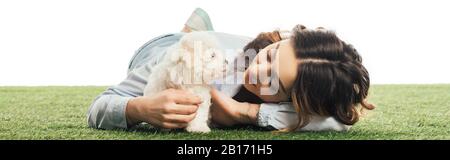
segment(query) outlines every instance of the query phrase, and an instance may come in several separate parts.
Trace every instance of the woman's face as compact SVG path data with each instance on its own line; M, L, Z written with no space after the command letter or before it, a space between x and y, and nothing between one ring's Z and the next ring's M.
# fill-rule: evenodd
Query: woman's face
M272 44L259 51L259 52L244 73L245 82L244 86L247 90L251 92L266 102L279 102L288 101L290 94L289 94L291 90L297 75L297 59L295 55L294 49L289 39L287 39ZM275 94L266 94L261 90L264 88L268 88L273 85L272 83L277 81L270 81L269 77L272 78L278 78L278 87L274 87ZM251 77L256 77L256 81L250 81ZM261 75L265 73L267 76Z

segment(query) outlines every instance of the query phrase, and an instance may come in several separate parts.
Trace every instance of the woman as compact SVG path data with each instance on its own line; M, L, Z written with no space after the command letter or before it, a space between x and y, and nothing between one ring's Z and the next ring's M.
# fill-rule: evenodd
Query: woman
M250 101L251 97L244 94L256 95L257 99L252 103L277 102L293 102L284 108L271 114L278 114L278 118L285 120L284 125L278 125L277 129L290 131L299 129L308 130L318 130L329 129L338 130L349 129L330 124L334 124L319 117L332 117L340 123L351 126L359 120L361 110L357 109L359 103L363 109L373 110L374 106L366 101L370 84L369 74L363 65L361 57L353 47L340 40L334 33L320 28L316 30L309 30L300 24L292 30L292 36L283 41L277 30L271 33L262 33L254 40L245 46L244 50L256 49L260 51L250 65L245 70L244 76L246 81L249 81L249 75L256 74L262 70L270 73L274 67L259 66L263 64L271 64L270 59L260 57L270 57L271 49L276 48L279 54L277 62L281 63L277 73L281 90L276 95L262 95L259 91L265 84L258 82L255 86L246 82L241 90L233 99L222 96L215 89L213 93L214 97L225 97L223 98L214 98L213 101L217 106L211 109L221 111L213 111L213 118L225 125L232 125L242 123L253 123L257 114L259 106L254 104L246 104L235 100ZM242 112L248 121L234 121L235 118L226 116L234 112ZM313 120L315 124L307 126ZM297 113L297 118L291 115ZM318 129L318 123L329 123L327 124L320 124ZM247 110L248 114L242 111Z
M243 85L231 84L216 85L211 92L213 105L211 111L213 122L220 125L227 126L242 124L250 124L273 129L289 131L300 130L347 130L349 125L356 123L359 118L358 104L367 109L373 109L373 106L365 102L370 84L368 73L362 64L360 56L353 48L342 41L333 33L323 29L315 30L308 30L302 26L296 26L289 37L284 37L277 31L260 34L256 39L252 40L246 37L215 32L209 34L216 36L223 48L244 48L243 55L236 52L228 53L235 61L229 65L235 66L234 75L238 75L236 79L247 82ZM164 91L153 97L143 97L142 92L146 84L146 78L150 74L152 66L157 65L164 55L166 48L177 42L184 33L161 35L150 41L138 50L130 63L127 78L119 84L109 88L94 100L88 112L88 122L91 127L104 129L117 128L128 128L140 123L145 122L160 128L184 128L195 116L196 109L202 99L184 91L171 89ZM212 26L206 12L198 8L192 15L184 27L182 32L212 30ZM268 81L258 80L254 82L250 78L263 72L276 74L277 79ZM264 94L260 91L264 88L269 88L274 85L280 88L273 94ZM249 57L247 65L241 66L237 65L238 59L244 59ZM256 56L248 56L253 52Z

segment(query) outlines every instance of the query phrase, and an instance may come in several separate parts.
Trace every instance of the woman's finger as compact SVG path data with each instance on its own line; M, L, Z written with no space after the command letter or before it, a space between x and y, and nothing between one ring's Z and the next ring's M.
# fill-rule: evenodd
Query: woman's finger
M198 96L188 92L189 91L178 90L174 92L175 94L175 95L174 99L175 103L179 104L192 105L196 105L202 103L202 99Z
M195 118L196 114L197 113L192 113L194 114L186 115L174 114L170 114L164 115L164 117L163 121L171 123L175 123L179 124L183 123L186 124L190 122Z
M230 97L226 96L222 93L216 90L217 89L212 89L210 93L211 93L212 103L214 105L217 107L223 108L227 108L234 100Z
M174 104L166 108L164 113L167 114L174 114L189 115L195 113L198 109L199 106L197 105L186 105L178 104Z

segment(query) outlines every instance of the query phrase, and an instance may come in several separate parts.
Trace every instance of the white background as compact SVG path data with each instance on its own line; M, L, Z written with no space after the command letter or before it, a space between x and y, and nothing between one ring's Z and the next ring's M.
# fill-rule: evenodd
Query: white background
M0 5L0 86L7 85L113 85L125 78L128 63L135 50L155 36L179 31L196 6L205 9L209 14L217 31L255 37L260 31L270 31L276 28L290 29L296 24L303 24L310 28L321 26L335 31L341 39L354 45L362 55L364 63L369 70L372 82L376 84L397 83L450 83L450 29L450 6L447 1L427 0L418 1L408 0L382 0L364 1L360 0L300 1L282 1L278 0L264 1L189 1L176 1L162 0L158 1L106 0L1 0Z

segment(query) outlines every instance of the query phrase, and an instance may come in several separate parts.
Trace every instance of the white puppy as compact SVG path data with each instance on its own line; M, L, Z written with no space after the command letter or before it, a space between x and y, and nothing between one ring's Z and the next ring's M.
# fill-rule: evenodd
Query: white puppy
M210 131L209 125L210 115L209 116L211 101L210 88L208 84L213 80L224 76L226 61L223 53L218 50L218 44L217 40L206 32L191 32L182 37L179 42L169 47L165 56L161 62L152 68L152 71L148 78L148 82L144 90L144 96L152 96L157 93L169 88L183 89L191 92L201 97L203 101L198 108L196 117L189 123L186 129L189 132L200 132L205 133Z

